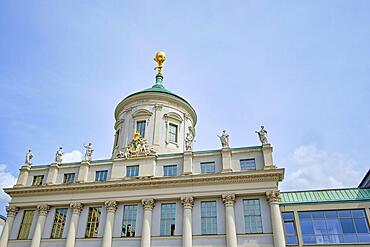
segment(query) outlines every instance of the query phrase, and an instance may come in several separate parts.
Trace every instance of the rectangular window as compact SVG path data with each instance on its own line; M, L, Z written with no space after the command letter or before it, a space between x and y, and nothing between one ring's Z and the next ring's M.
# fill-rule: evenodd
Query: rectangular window
M129 177L134 177L139 175L139 165L134 165L136 166L127 166L126 171L126 176Z
M118 144L119 136L120 131L118 130L117 130L115 135L114 146L115 148Z
M241 160L240 161L240 166L241 170L256 170L256 166L255 159L243 159Z
M248 233L261 233L263 232L262 227L261 212L260 207L260 203L259 199L249 199L247 200L243 200L244 213L245 227L245 232Z
M215 173L215 162L205 162L200 164L201 166L201 173L204 174L211 173Z
M96 171L95 181L105 182L107 179L108 172L107 170L103 170L101 171Z
M165 166L164 167L164 176L177 176L177 165L167 165Z
M55 212L54 222L53 225L51 234L51 238L55 239L59 239L62 238L63 231L65 226L67 215L68 208L57 208Z
M138 132L143 139L145 137L145 133L146 121L144 120L140 121L137 121L136 124L136 132Z
M134 237L135 235L136 223L137 209L137 205L125 205L124 208L123 216L122 231L121 236L124 237Z
M299 212L300 225L302 230L303 240L304 244L337 244L370 243L370 235L369 226L364 209L358 209L354 210L344 210L322 211L313 211Z
M295 224L294 213L292 212L283 212L282 215L284 223L284 227L285 233L286 243L289 245L298 245L298 241L296 228Z
M170 123L169 124L169 140L170 142L174 142L177 143L178 141L177 135L178 127L177 125Z
M44 176L45 175L36 175L38 176L33 176L33 179L32 186L41 186L43 184Z
M28 237L32 223L34 215L35 210L25 210L24 213L20 229L18 237L19 240L24 240L28 239Z
M160 229L160 235L163 236L172 236L174 235L175 227L176 206L176 203L162 203L161 206L161 210Z
M201 202L201 231L202 235L217 234L217 214L216 201L209 201L207 202Z
M89 210L88 214L88 218L85 235L85 238L93 238L97 237L99 228L99 224L101 213L101 208L99 207L90 207Z
M75 173L65 173L64 176L64 183L67 184L74 183L75 181Z

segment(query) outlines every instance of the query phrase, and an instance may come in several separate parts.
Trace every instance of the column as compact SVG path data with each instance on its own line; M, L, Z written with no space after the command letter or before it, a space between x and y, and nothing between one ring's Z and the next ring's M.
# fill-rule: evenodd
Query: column
M75 246L75 242L77 231L79 220L80 214L82 210L83 206L80 202L73 202L69 204L72 211L72 214L70 223L67 235L67 238L65 243L65 247L73 247Z
M148 199L143 199L142 202L144 213L142 226L141 247L150 247L151 245L151 228L152 212L154 205L154 199L150 198L146 198Z
M277 247L284 247L286 246L282 219L279 205L280 197L280 192L278 191L269 191L271 192L266 192L267 201L268 201L270 205L271 217L272 226L274 242L274 246Z
M184 196L186 197L181 197L181 201L183 205L183 227L182 246L185 247L192 247L192 217L193 197L189 196Z
M15 217L18 211L18 208L14 206L7 206L6 208L7 214L7 218L1 237L0 242L0 246L5 247L7 246L8 240L10 236L12 229Z
M45 223L46 218L49 210L49 206L45 204L43 205L38 205L37 207L39 214L35 229L34 233L32 238L31 247L39 247L40 245L42 235Z
M115 201L106 201L105 204L106 209L107 213L105 226L103 238L102 243L102 247L111 247L112 245L112 238L114 222L115 214L117 207L117 202Z
M225 206L225 210L226 230L226 239L227 247L237 247L237 238L236 234L235 217L234 207L235 201L235 194L229 193L222 195L222 199Z

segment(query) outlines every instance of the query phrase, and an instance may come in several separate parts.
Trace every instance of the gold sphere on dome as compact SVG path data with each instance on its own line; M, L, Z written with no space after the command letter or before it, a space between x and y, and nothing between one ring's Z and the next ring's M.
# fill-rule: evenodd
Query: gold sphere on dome
M155 70L157 70L157 74L161 74L162 73L163 65L164 61L166 60L166 56L164 52L162 51L158 51L160 52L157 52L154 58L154 59L157 63L157 67L156 65Z

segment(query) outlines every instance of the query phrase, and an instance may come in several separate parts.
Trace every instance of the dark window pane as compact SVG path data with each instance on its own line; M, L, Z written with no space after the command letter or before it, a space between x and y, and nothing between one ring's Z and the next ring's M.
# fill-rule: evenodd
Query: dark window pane
M356 234L345 234L343 235L344 239L343 242L346 243L354 243L358 242Z
M364 243L370 243L370 234L358 234L358 236L359 242Z
M301 220L300 223L302 231L302 234L314 234L314 230L313 225L311 220Z
M303 242L306 244L312 244L316 243L316 239L315 236L309 235L304 235L303 238Z
M297 236L287 236L286 238L287 244L298 244L298 241Z
M340 210L339 212L338 210L339 217L352 217L351 212L350 210Z
M316 211L312 212L312 217L318 219L323 219L324 217L324 212L322 211Z
M353 220L350 218L342 218L340 219L343 232L344 233L356 233L355 227L353 223Z
M326 218L337 218L337 211L325 211L324 213Z
M366 219L367 218L356 218L354 219L357 232L358 233L369 233L369 229L368 226Z
M295 231L294 222L286 222L285 224L286 234L290 235L295 234L296 234Z
M357 218L358 217L362 218L360 217L366 217L365 215L365 211L363 210L351 210L352 212L353 217Z
M311 212L299 212L299 218L304 219L310 219L311 217Z
M294 216L293 212L284 212L283 214L283 218L285 221L290 220L294 221L292 220L294 220Z

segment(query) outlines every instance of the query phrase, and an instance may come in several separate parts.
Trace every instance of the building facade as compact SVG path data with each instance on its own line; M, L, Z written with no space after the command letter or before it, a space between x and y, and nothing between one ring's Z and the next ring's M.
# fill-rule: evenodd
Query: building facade
M369 245L369 211L370 189L358 189L363 195L362 201L347 201L338 207L338 201L321 206L327 201L299 201L299 192L279 193L279 185L284 177L284 169L275 166L272 156L273 147L268 142L262 128L259 134L262 146L230 148L226 131L220 137L222 148L215 150L193 151L192 145L196 132L197 115L192 106L183 98L164 88L162 71L165 58L164 53L157 53L155 59L158 63L156 81L153 87L130 95L119 103L115 111L115 133L111 158L104 160L92 160L92 145L87 145L84 160L76 163L62 163L62 150L57 151L55 161L47 165L32 165L31 150L27 156L25 165L21 167L17 183L13 188L4 189L12 198L7 210L8 217L0 242L0 247L54 247L183 246L225 246L229 247L250 246L282 247L287 245L328 244L319 235L330 235L331 240L333 233L314 233L308 236L302 223L301 211L315 211L345 209L360 210L353 213L352 221L364 227L354 233L357 241L345 239L347 232L338 233L338 238L329 243L345 243Z

